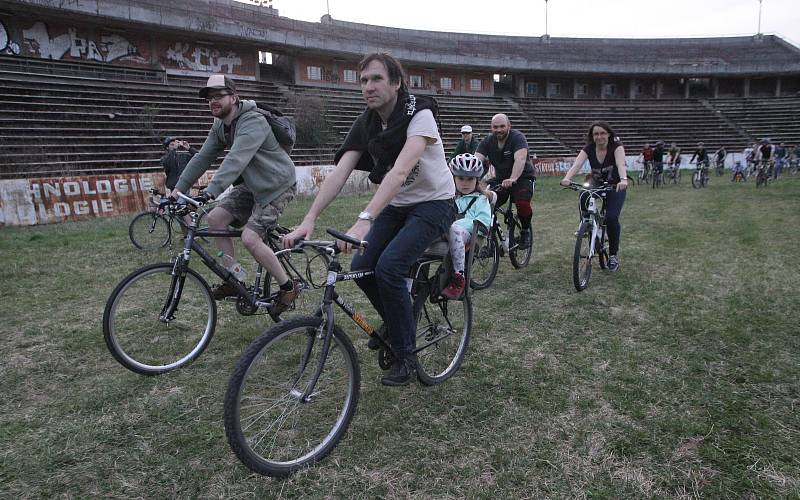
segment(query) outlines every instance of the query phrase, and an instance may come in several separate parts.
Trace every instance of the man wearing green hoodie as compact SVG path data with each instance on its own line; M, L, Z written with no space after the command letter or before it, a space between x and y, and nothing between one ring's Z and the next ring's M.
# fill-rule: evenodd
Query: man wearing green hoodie
M245 247L253 256L280 283L281 292L272 313L280 314L290 306L298 294L298 285L290 280L274 253L264 241L268 230L276 225L278 218L296 193L295 169L292 160L278 142L266 118L258 110L254 101L240 99L233 81L228 76L216 74L209 78L206 86L199 91L200 97L207 100L214 122L201 150L187 163L175 187L176 191L188 193L194 183L228 147L229 151L208 185L200 196L210 200L216 198L230 186L235 186L208 215L209 228L224 231L229 225L244 226L241 238ZM224 254L224 263L241 281L245 275L235 258L233 243L230 238L215 238L218 247ZM219 299L236 294L233 287L225 283L213 289L215 298Z

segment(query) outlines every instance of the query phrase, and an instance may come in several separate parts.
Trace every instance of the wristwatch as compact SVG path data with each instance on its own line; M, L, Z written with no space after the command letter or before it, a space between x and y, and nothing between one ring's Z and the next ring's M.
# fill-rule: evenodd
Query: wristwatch
M365 220L370 222L374 221L374 216L367 211L361 211L363 212L359 213L358 218L360 220Z

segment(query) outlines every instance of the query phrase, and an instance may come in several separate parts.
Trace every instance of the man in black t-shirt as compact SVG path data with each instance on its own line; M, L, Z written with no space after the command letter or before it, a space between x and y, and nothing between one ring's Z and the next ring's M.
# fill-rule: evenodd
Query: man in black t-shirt
M512 128L508 117L504 114L497 114L492 118L491 123L492 134L483 139L474 154L494 171L494 177L488 180L489 188L494 189L498 186L502 186L505 190L498 193L497 204L504 204L510 192L511 199L515 203L522 227L519 244L520 248L528 248L531 244L531 224L532 212L531 201L534 189L534 170L528 156L528 145L524 134Z

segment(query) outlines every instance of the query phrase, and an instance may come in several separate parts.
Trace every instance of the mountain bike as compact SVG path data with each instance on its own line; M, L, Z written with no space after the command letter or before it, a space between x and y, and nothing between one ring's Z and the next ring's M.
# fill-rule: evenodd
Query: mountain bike
M725 162L723 157L723 159L716 159L715 162L715 170L718 177L724 175L724 166Z
M772 176L772 162L769 160L762 160L757 163L756 169L756 187L766 186L769 182Z
M652 161L644 161L641 169L638 173L636 180L636 184L647 184L650 178L652 170ZM643 163L636 160L637 163Z
M664 181L664 171L663 164L658 164L654 167L651 181L651 185L653 189L661 187Z
M374 275L374 270L342 271L335 241L304 241L299 243L302 247L324 252L330 259L322 303L315 314L279 323L269 328L246 348L230 379L224 401L224 424L228 441L235 454L251 471L275 477L283 477L326 457L343 437L356 411L360 385L360 364L351 340L335 319L334 303L369 336L380 341L378 363L384 370L390 366L395 356L391 346L376 330L336 289L337 283ZM472 327L472 309L470 288L457 300L449 300L439 295L446 283L447 241L439 241L428 248L412 269L407 277L416 324L416 375L423 385L439 384L452 376L462 364L468 345ZM327 234L363 249L368 244L329 228ZM471 257L470 253L466 258L465 278L469 279Z
M135 247L142 250L157 250L172 244L172 235L175 231L176 222L184 234L187 223L182 216L176 214L184 212L182 205L169 198L154 187L150 192L153 196L158 197L157 201L151 198L150 202L151 206L149 210L137 214L132 220L128 229L129 238ZM206 216L206 211L201 213Z
M607 234L605 222L605 198L607 193L616 189L612 185L605 183L598 187L572 182L568 188L580 193L579 202L579 210L581 221L576 234L573 261L573 284L577 291L581 291L587 288L592 274L592 259L597 256L601 269L607 269L609 255Z
M236 302L236 309L243 317L265 312L275 321L280 321L280 315L273 313L273 306L278 296L278 283L258 264L252 284L246 285L237 280L229 270L215 260L199 242L199 237L241 237L241 231L216 231L196 227L204 211L202 205L189 197L178 195L188 201L178 216L189 215L190 220L182 249L172 262L152 264L133 271L116 286L107 301L103 317L103 331L106 344L114 358L126 368L143 375L156 375L179 368L196 359L207 347L215 331L217 316L217 305L207 280L190 265L192 253L196 254L207 268L236 289L237 296L226 298ZM278 227L268 233L267 242L290 278L299 284L300 293L288 311L307 312L316 299L310 299L311 292L324 286L328 259L326 254L311 247L282 250L280 235L290 232L287 228Z
M476 255L470 283L471 288L479 290L488 288L494 280L498 271L500 258L507 254L514 268L519 269L528 265L532 254L533 240L533 232L531 226L531 244L527 248L521 249L518 241L522 226L510 196L503 206L493 206L492 225L488 230L486 242ZM494 190L498 193L507 192L507 189L497 186ZM505 233L499 221L502 216L505 227Z
M679 184L681 179L681 173L679 164L677 165L671 165L665 170L663 174L663 178L665 183L671 182L674 184Z
M708 170L709 167L708 162L701 161L701 162L696 163L696 168L692 176L691 182L693 187L697 189L707 187L709 179Z

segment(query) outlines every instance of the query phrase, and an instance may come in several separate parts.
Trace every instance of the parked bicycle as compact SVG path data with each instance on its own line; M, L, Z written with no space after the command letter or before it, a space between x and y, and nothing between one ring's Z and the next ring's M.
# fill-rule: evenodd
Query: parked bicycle
M137 269L122 280L111 293L104 310L103 329L106 344L114 358L129 370L146 375L156 375L179 368L196 359L207 347L215 331L217 316L217 306L206 278L190 266L192 253L196 254L207 268L237 290L237 296L228 299L236 302L236 309L243 317L266 311L275 322L281 318L271 310L278 296L279 287L268 273L258 264L253 282L249 286L241 283L200 244L199 238L240 237L241 231L217 231L196 227L204 211L203 205L184 195L178 195L188 203L175 216L189 215L190 219L182 250L172 262L153 264ZM328 255L311 247L282 250L280 235L290 232L285 228L279 227L269 233L267 241L290 278L299 282L300 293L294 304L294 311L307 312L309 307L316 304L316 300L309 297L311 291L324 286Z
M384 370L389 367L395 355L390 344L336 290L337 283L373 275L374 269L342 272L335 241L303 241L300 246L324 252L330 257L323 301L315 314L279 323L268 329L248 346L238 363L229 382L224 404L224 423L229 444L239 459L254 472L276 477L286 476L327 456L343 437L355 413L359 397L360 379L359 360L350 338L336 321L334 303L370 337L379 340L378 363ZM450 378L461 366L468 346L472 325L471 293L468 286L460 300L448 300L439 294L446 284L448 248L445 240L430 246L409 273L408 281L417 327L416 337L417 377L423 385L438 384ZM363 249L368 244L329 228L328 234ZM466 278L469 279L471 255L467 255Z
M142 250L158 250L172 244L172 236L176 228L180 228L183 235L187 224L183 215L177 215L185 212L183 205L169 198L154 187L150 192L157 200L150 198L151 207L147 210L138 214L132 219L128 229L129 238L135 247ZM207 212L201 212L204 217Z
M474 289L479 290L488 288L494 280L498 271L500 258L507 254L514 268L519 269L528 265L532 254L533 242L533 229L531 225L531 245L524 249L519 247L519 235L522 229L521 221L517 215L514 204L509 196L507 203L502 206L493 206L492 225L488 232L486 244L482 246L480 251L476 256L470 286ZM499 193L507 190L498 186L495 191ZM501 216L506 229L504 233L500 223Z
M582 184L571 182L569 188L580 193L579 200L579 210L581 221L577 231L573 260L573 283L577 291L581 291L587 288L592 274L592 259L598 257L599 266L603 269L607 268L609 256L608 245L608 240L605 222L605 198L607 193L613 191L615 187L607 183L597 187L593 187L588 184Z
M707 187L709 179L709 166L707 162L700 162L696 164L696 168L693 173L691 181L693 188L697 189Z

